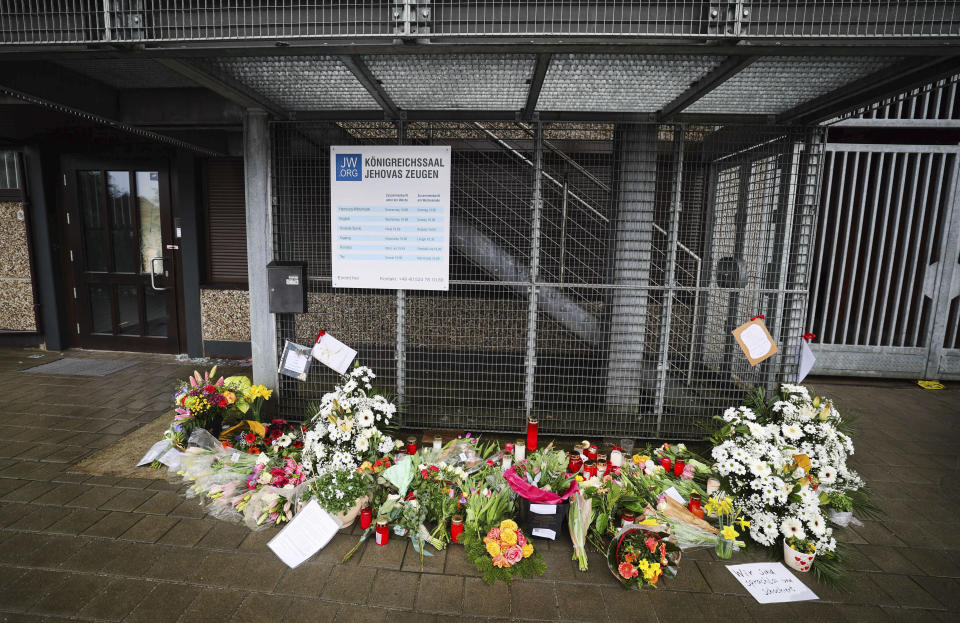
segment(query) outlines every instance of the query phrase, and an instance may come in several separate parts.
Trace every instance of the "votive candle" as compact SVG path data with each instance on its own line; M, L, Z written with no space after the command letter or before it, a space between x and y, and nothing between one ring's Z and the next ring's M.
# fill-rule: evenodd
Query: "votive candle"
M526 447L524 439L517 439L514 443L514 459L519 462L524 460L526 456Z
M376 535L375 540L377 545L387 545L389 538L389 529L388 520L385 518L378 518L376 525Z
M436 436L435 436L433 440L433 450L438 452L442 450L442 437Z
M407 452L410 456L416 454L417 450L417 439L414 435L407 438L406 447Z
M537 449L538 435L538 420L535 416L531 416L528 418L526 438L526 446L528 450L532 452Z
M459 537L463 532L463 517L460 515L454 515L451 519L451 524L450 528L451 536L451 541L455 543L458 542Z
M610 463L612 467L617 468L622 467L623 463L623 453L618 447L614 447L610 454Z

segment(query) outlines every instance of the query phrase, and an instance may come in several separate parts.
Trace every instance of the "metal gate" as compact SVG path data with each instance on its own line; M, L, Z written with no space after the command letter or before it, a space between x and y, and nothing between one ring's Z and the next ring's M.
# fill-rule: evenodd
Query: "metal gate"
M960 267L960 205L957 191L960 147L932 145L827 144L816 261L811 287L811 326L817 336L813 349L818 361L813 373L826 374L922 378L960 378Z
M360 350L360 360L376 369L379 389L396 395L406 426L516 432L530 414L550 433L700 438L703 421L741 398L746 386L793 379L807 298L810 251L821 162L818 137L783 128L658 124L426 122L364 122L348 123L279 122L272 125L272 181L275 259L307 262L310 288L308 314L277 316L278 339L310 343L321 328ZM330 144L445 144L453 147L450 291L446 292L332 289L330 275L329 148ZM730 335L731 329L763 313L782 353L751 369ZM305 383L281 377L284 414L297 418L337 380L332 372L314 369Z

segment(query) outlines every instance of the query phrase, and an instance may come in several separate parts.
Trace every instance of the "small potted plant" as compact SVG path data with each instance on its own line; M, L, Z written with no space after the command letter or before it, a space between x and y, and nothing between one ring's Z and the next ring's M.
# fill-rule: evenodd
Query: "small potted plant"
M814 543L806 539L802 539L797 537L788 537L783 540L784 560L788 567L800 572L809 572L816 554L816 548Z

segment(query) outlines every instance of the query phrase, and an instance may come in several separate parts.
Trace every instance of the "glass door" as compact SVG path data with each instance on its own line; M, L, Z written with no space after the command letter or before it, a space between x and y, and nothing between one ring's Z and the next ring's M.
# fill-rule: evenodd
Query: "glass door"
M68 259L74 278L70 297L74 301L76 342L81 347L176 353L179 349L177 329L176 279L173 253L177 248L172 241L165 171L160 167L127 168L98 168L78 166L66 171L69 240Z

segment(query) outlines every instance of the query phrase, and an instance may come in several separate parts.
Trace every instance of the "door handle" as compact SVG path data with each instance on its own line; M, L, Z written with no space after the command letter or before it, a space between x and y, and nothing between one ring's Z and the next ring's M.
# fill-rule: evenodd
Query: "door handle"
M164 258L161 256L159 257L155 257L151 259L151 267L150 280L152 289L156 291L165 291L171 289L164 287L157 287L155 283L155 278L156 274L155 267L155 263L158 261L163 262Z

